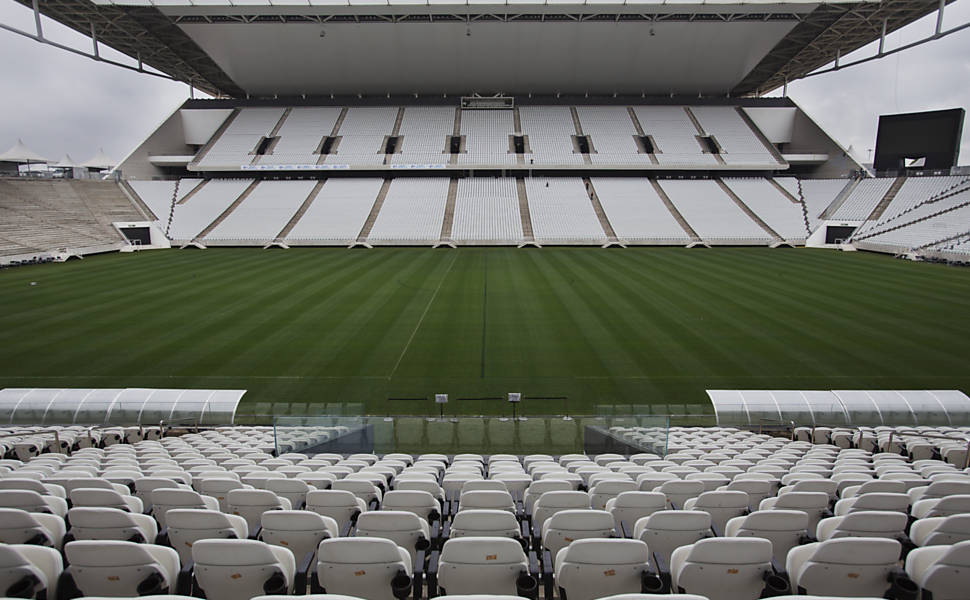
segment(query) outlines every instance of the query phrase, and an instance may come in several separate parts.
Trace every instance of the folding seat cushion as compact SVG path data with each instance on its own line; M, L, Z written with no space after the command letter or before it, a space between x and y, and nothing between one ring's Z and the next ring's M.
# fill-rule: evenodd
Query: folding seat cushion
M916 549L910 552L906 560L905 569L910 578L921 588L924 598L931 594L933 600L962 600L968 597L968 574L970 574L970 541L965 541L949 546L930 546Z
M646 591L660 592L663 585L659 578L652 574L649 567L650 553L647 544L639 540L625 539L585 539L578 540L559 551L554 560L556 585L564 592L561 596L574 600L594 600L606 594L636 593Z
M63 517L67 515L67 500L54 496L42 495L32 490L0 490L0 508L14 508L34 513L44 513L53 514Z
M440 519L440 504L431 493L419 490L393 490L384 494L382 505L383 510L407 511L412 512L424 520L430 522Z
M261 517L264 512L272 510L292 510L289 501L267 490L248 489L246 490L231 490L227 496L227 502L230 513L241 516L246 519L250 531L255 531L259 526Z
M786 567L793 589L802 594L860 597L883 597L891 587L890 576L897 568L902 548L899 541L881 538L840 538L805 545L794 548L789 552Z
M201 509L171 509L166 515L168 536L171 546L177 550L183 562L188 562L191 558L191 551L193 546L198 540L209 539L246 539L250 533L246 520L240 516L227 514L217 511Z
M587 493L576 491L548 491L541 496L533 506L532 520L535 531L540 531L545 521L557 513L564 510L589 509L589 497Z
M754 538L711 538L678 548L672 554L670 568L672 587L680 592L695 593L722 600L754 600L760 598L767 585L771 586L776 593L787 591L787 587L782 578L772 576L772 546L769 540Z
M143 513L143 508L142 500L134 496L119 494L116 490L99 488L74 488L69 493L72 506L77 507L104 507L117 509L135 513Z
M676 480L663 483L655 490L664 494L667 498L669 508L679 509L683 509L686 501L691 498L697 497L705 491L704 483L693 481Z
M809 532L815 531L818 523L824 517L831 516L829 509L829 496L823 492L789 492L773 498L766 499L759 505L759 510L773 510L777 509L790 510L800 510L806 513L809 518L808 528Z
M741 491L712 491L704 492L698 497L689 499L684 503L683 510L702 510L712 515L712 524L719 532L723 533L727 521L735 517L745 515L748 511L749 500L746 493Z
M911 506L910 513L913 518L920 519L927 517L936 517L970 513L970 494L961 494L959 495L953 495L940 498L927 498L921 499Z
M348 491L364 501L367 506L375 505L379 507L382 500L382 493L380 489L370 481L341 479L336 481L331 485L331 489L336 490Z
M356 522L358 515L362 514L368 510L364 500L345 490L315 490L308 492L306 509L331 518L337 522L341 532L345 532L350 522Z
M459 511L471 509L487 509L504 510L514 513L516 512L515 503L510 493L502 485L502 490L478 490L463 492L459 498Z
M520 538L521 534L518 521L513 514L503 510L483 509L460 511L453 517L450 527L450 538L471 537L497 537Z
M48 598L53 599L57 597L57 585L63 566L61 554L55 549L36 545L2 544L0 548L0 595L11 598Z
M892 511L908 513L910 504L910 500L908 494L875 492L840 500L835 504L834 515L839 516L859 511Z
M357 521L356 537L382 538L391 540L409 552L413 565L417 560L419 550L427 550L430 546L431 535L428 522L422 519L413 513L405 511L371 511L361 514Z
M884 538L901 540L905 538L905 530L909 519L906 514L893 511L859 511L840 516L823 519L817 526L815 537L820 541L837 538L848 537Z
M175 593L180 564L177 552L171 548L148 544L141 544L125 541L76 541L65 544L65 553L69 566L65 569L59 584L62 593L70 593L72 598L78 595L91 596L129 597L144 595Z
M612 516L609 512L587 509L583 510L566 510L558 512L543 523L542 528L542 545L554 558L558 551L577 539L600 538L608 538L615 535Z
M608 501L615 498L622 492L632 492L640 490L638 486L633 480L625 479L627 480L608 480L602 481L593 486L589 493L590 497L590 507L597 510L606 510L606 505Z
M0 508L0 543L9 544L26 544L50 547L60 549L65 533L65 523L61 517L47 513L30 513L23 510L11 508Z
M369 600L404 600L411 592L412 565L408 551L389 540L381 538L354 537L323 540L317 549L316 588L327 593L355 596Z
M253 597L262 594L289 594L293 593L296 571L296 562L293 554L289 549L254 540L207 539L196 542L192 549L192 556L195 563L193 571L195 580L208 600L235 600Z
M799 545L804 537L808 535L808 515L801 511L777 510L757 511L748 515L733 518L727 523L724 533L725 537L753 537L767 539L772 543L773 556L779 565L784 565L788 552L793 548Z
M306 555L315 552L320 542L325 539L335 538L339 536L339 530L335 520L310 511L296 510L265 512L262 516L259 539L270 544L290 549L299 564Z
M515 595L536 599L538 590L537 581L529 573L528 560L521 546L512 539L485 537L463 537L446 541L442 548L438 565L437 583L442 593L459 594L484 594Z
M970 540L970 514L962 514L945 517L932 517L920 519L912 523L909 534L912 542L918 546L948 545Z
M609 500L606 505L606 510L614 516L614 526L617 532L625 531L627 535L632 535L634 525L640 519L661 510L665 510L666 502L666 496L659 492L626 491L619 493L616 497Z
M550 479L544 480L533 481L526 490L523 499L523 504L524 508L528 514L534 514L534 506L536 502L544 493L554 491L561 491L565 492L574 491L572 485L566 481Z
M77 507L69 510L68 516L71 526L69 533L72 540L130 541L137 543L154 544L158 531L158 526L152 516L139 513L133 513L114 508L94 507Z
M656 512L647 517L640 519L634 526L634 538L646 542L652 553L661 557L664 562L668 565L673 550L679 547L689 545L713 535L711 528L711 514L701 511L683 511L666 510Z
M166 511L177 508L219 510L219 501L212 497L202 495L190 489L178 488L156 488L150 494L152 505L152 513L161 527L166 527Z

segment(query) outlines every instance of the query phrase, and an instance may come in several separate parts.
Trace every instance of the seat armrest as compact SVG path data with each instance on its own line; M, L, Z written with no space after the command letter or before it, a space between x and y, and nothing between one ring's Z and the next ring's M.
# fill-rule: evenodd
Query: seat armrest
M628 539L632 537L631 532L626 521L620 520L620 529L621 537Z
M890 589L885 597L893 600L916 600L919 596L920 588L902 569L897 567L890 572L888 579L890 583Z
M314 563L315 552L311 551L306 554L298 565L294 581L294 593L297 595L305 595L308 584L308 575Z
M818 542L817 538L807 533L799 536L798 541L798 545L805 545L811 543Z
M426 576L427 597L430 598L438 596L439 594L437 583L438 566L440 555L439 551L436 550L431 553Z
M321 584L317 575L316 568L317 570L317 564L315 561L311 566L311 567L308 573L309 585L311 594L326 594L326 589Z
M438 520L436 520L431 523L430 534L432 539L430 540L432 548L440 547L441 529L442 531L441 522Z
M340 537L351 537L351 533L356 524L356 518L351 518L345 525L343 529L340 533Z
M450 538L451 521L445 521L439 536L437 549L443 548L444 543L448 541Z
M249 534L248 539L253 540L260 540L261 530L261 526L257 526L254 530L250 531Z
M176 582L175 589L172 593L176 595L189 596L193 595L193 583L194 561L190 559L180 568Z
M419 600L422 596L422 588L424 580L424 573L427 556L424 549L418 550L415 556L415 565L412 578L412 592L413 600Z
M380 509L380 503L377 499L376 497L375 497L368 502L368 508L371 510L375 510L375 511Z
M154 544L168 547L172 547L170 541L167 526L160 530L156 536ZM65 541L66 544L66 538Z
M710 528L715 538L716 537L723 537L723 532L721 532L715 523L712 523L711 528Z
M72 575L68 569L64 569L58 577L56 599L59 600L70 600L83 597L84 595L78 588Z
M554 564L549 550L543 548L542 555L542 564L541 579L545 598L551 600L553 597L554 587L553 589L554 569Z
M664 593L671 593L671 576L669 566L661 555L655 552L651 553L652 565L654 571L661 580L663 587Z

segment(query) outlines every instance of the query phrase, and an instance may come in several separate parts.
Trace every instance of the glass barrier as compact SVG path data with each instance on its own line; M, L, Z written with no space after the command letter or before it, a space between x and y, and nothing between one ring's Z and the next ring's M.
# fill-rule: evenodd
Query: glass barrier
M617 415L589 416L533 416L512 418L505 416L456 416L452 417L329 415L325 416L275 416L273 420L277 455L289 452L320 453L324 452L384 454L394 452L417 454L425 453L534 454L558 455L579 452L594 454L615 453L626 455L646 452L662 455L666 453L670 419L665 416L639 416Z

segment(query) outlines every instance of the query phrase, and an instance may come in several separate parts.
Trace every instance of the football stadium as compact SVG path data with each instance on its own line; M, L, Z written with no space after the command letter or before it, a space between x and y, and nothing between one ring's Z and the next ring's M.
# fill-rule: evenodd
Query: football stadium
M966 106L878 115L878 132L867 162L786 93L790 84L895 55L964 31L970 22L945 27L945 0L18 0L34 26L0 23L0 31L127 71L190 85L192 96L166 115L145 115L147 135L118 162L99 150L89 161L49 160L20 139L1 140L0 237L0 597L51 600L122 598L312 600L696 600L806 599L968 600L970 564L970 167L959 165ZM892 34L932 19L936 26L921 39L891 46ZM91 51L67 45L50 33L52 23L88 38Z

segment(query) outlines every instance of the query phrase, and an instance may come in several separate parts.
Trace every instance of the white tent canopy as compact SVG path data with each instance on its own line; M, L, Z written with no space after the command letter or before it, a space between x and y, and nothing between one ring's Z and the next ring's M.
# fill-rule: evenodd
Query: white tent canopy
M72 158L69 154L65 154L63 159L54 164L49 165L55 168L82 168L82 165Z
M232 425L239 402L247 390L174 389L127 388L123 389L28 388L7 388L0 391L0 422L12 424L53 425L125 425L171 423L210 425Z
M21 139L18 139L15 145L7 151L0 155L0 162L29 163L47 163L49 160L27 148Z
M103 148L99 148L97 154L90 159L84 162L81 166L92 169L112 169L117 163L105 154Z
M830 391L808 390L706 390L714 406L718 425L764 425L793 423L804 426L822 425L827 426L849 425L854 426L904 425L970 425L970 397L958 390L834 390Z

